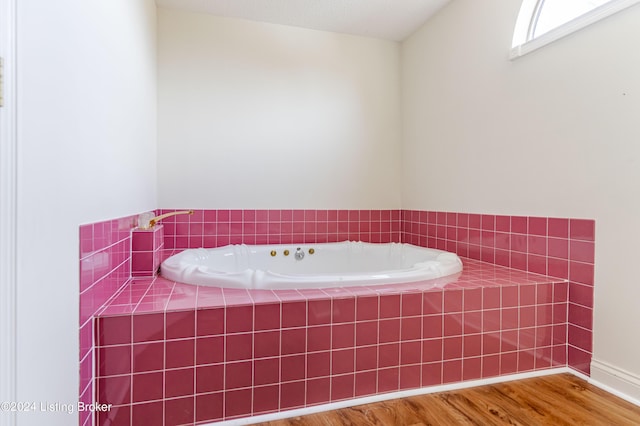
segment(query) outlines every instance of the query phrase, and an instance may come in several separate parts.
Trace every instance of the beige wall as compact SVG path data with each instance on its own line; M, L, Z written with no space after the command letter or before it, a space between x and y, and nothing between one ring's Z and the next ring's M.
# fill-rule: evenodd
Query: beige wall
M78 367L79 225L133 214L156 207L155 147L156 141L156 18L154 0L75 1L19 0L18 4L18 145L17 352L18 402L76 404L78 399L79 375ZM68 425L77 423L78 413L38 411L18 414L18 425Z
M639 380L626 391L640 399L640 345L636 329L640 322L640 280L635 269L640 252L637 242L640 238L640 55L637 42L640 38L640 7L636 6L514 61L507 60L520 2L508 0L455 0L402 45L403 177L403 208L506 214L596 218L596 276L594 322L594 359L628 374L629 380ZM616 386L614 378L596 372L599 379Z
M158 161L159 207L224 208L400 208L399 83L399 44L346 35L170 10L159 9L158 106Z

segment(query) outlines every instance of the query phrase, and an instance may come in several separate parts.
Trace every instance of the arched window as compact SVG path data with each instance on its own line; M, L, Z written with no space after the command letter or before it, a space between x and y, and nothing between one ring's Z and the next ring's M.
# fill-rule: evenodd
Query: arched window
M640 0L523 0L514 33L511 54L511 58L518 57L543 46L617 12L639 3Z

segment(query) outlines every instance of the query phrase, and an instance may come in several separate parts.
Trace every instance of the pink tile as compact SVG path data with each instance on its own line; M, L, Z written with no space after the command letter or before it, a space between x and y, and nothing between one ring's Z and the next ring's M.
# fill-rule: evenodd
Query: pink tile
M495 331L499 330L501 321L500 314L500 310L487 310L483 311L483 332L488 332Z
M196 395L195 400L195 420L198 422L221 420L223 415L223 394L221 393L213 393Z
M462 360L453 360L451 361L447 361L443 362L443 369L442 373L443 383L450 383L460 381L462 380Z
M253 413L258 414L278 411L279 405L280 386L276 385L274 386L266 386L254 388L253 395Z
M569 277L570 281L592 286L594 282L594 268L593 264L584 263L571 261L569 264Z
M483 287L483 309L494 309L500 307L500 295L501 291L500 287Z
M316 351L328 350L331 349L331 326L319 326L317 327L311 327L307 328L307 351L311 352Z
M536 286L536 304L544 304L553 303L553 288L552 284L548 283L549 284L540 284Z
M533 235L546 236L547 234L547 218L539 217L529 217L528 224L528 233Z
M569 299L573 304L577 304L589 308L593 308L593 300L594 294L593 287L571 282L569 285Z
M482 376L482 358L478 357L471 358L467 358L463 359L463 364L462 368L463 372L462 380L471 380L480 379Z
M282 328L305 326L307 321L307 309L306 302L285 302L281 304L282 314ZM258 322L256 319L256 326L258 326Z
M275 331L259 332L253 333L254 347L254 357L257 358L280 356L280 331ZM230 335L226 337L229 339Z
M512 374L518 371L518 352L510 352L506 353L502 353L500 356L500 375Z
M486 333L482 335L482 350L483 354L496 354L500 352L501 348L501 332L492 332L490 333Z
M330 401L330 395L331 379L327 377L328 378L324 378L312 379L307 381L307 397L306 401L307 405L313 405L326 403Z
M401 307L402 316L412 316L421 315L422 311L422 293L404 293L401 300L402 308Z
M494 377L500 374L500 355L491 355L487 356L482 356L482 378L490 377Z
M332 375L336 375L341 374L350 373L354 371L355 363L355 353L354 349L345 349L339 350L332 351L331 356L332 354L331 371Z
M528 231L528 218L526 217L516 216L512 216L511 219L511 233L526 234Z
M567 260L562 259L548 258L547 261L547 265L548 269L547 272L549 276L556 277L564 279L567 279L569 275L569 264Z
M474 311L482 309L482 288L475 288L473 289L464 289L464 311Z
M356 300L356 316L358 321L378 319L378 296L359 296Z
M165 425L181 425L194 423L194 414L195 400L193 396L190 397L173 399L166 399L164 402L164 413Z
M423 338L438 338L443 336L443 315L431 315L429 316L425 316L423 320Z
M352 322L355 320L355 298L345 298L343 299L333 299L332 306L332 317L333 323L337 323Z
M579 305L573 303L569 303L568 310L568 322L573 325L576 325L585 329L591 330L593 321L593 313L592 309Z
M463 314L463 334L469 334L478 333L482 331L482 311L465 311Z
M108 376L124 374L128 374L132 372L131 359L132 348L131 345L121 345L119 346L110 346L98 348L98 363L97 368L99 376Z
M225 363L225 390L232 389L243 388L252 386L252 361L245 361L241 362Z
M300 353L304 353L306 350L306 328L297 328L295 329L286 329L281 331L281 351L282 355L286 355Z
M253 330L253 306L231 306L226 308L226 333L248 332Z
M131 399L131 375L126 375L122 376L116 376L97 378L97 383L98 401L101 403L117 405L129 404Z
M356 371L373 370L377 368L378 356L378 351L376 346L368 346L356 348L355 355L356 359L355 364Z
M254 386L279 383L280 381L280 358L267 358L263 359L254 360Z
M589 241L571 240L569 250L570 257L569 255L570 260L575 261L589 263L593 264L594 262L595 250L594 241Z
M388 344L382 344L378 346L378 367L386 367L395 366L399 365L399 343L390 343Z
M444 336L454 336L462 334L462 312L458 313L450 314L445 314L443 319L444 329Z
M134 374L132 381L133 386L132 391L132 403L157 400L163 398L163 394L164 372L154 372L152 373Z
M534 305L536 300L536 287L533 285L521 285L519 289L520 291L520 305L523 306Z
M194 393L195 372L195 368L185 368L187 369L165 370L165 398L177 397L182 396L190 395Z
M147 314L143 315L133 315L133 342L155 341L164 339L164 314Z
M165 345L166 355L165 364L165 368L171 368L186 367L195 365L195 339L187 339L183 340L166 341Z
M327 299L328 300L310 300L308 303L308 321L309 325L316 325L329 324L331 321L331 300Z
M166 326L166 338L168 339L187 338L195 336L195 311L184 311L182 312L167 312L165 320Z
M578 240L593 241L595 240L595 223L593 220L579 219L570 219L569 227L570 233L570 238Z
M400 340L400 319L391 319L389 320L381 320L379 323L379 339L380 343L396 342Z
M355 396L357 397L376 394L377 385L377 373L374 371L368 371L356 373L355 378ZM418 374L418 380L420 377Z
M548 235L551 237L568 238L569 234L569 219L553 218L548 218Z
M524 351L518 351L518 371L520 372L533 370L535 365L535 360L534 356L535 352L532 350L528 350Z
M140 404L135 404L131 406L131 414L132 424L163 424L164 420L164 405L162 401L153 402Z
M422 358L421 353L422 345L420 341L410 341L408 342L401 342L400 347L400 364L403 365L416 364L420 363Z
M501 319L501 327L505 330L514 329L518 328L519 324L519 308L508 308L501 311L502 318Z
M196 393L201 393L221 391L224 389L224 373L225 367L222 363L215 365L209 365L196 367L195 372Z
M345 348L354 346L355 338L355 324L351 323L346 324L341 324L335 325L331 327L331 332L332 348L335 349Z
M225 406L224 408L225 418L231 418L239 416L246 416L251 414L252 402L252 389L240 389L238 390L233 390L225 392L224 401Z
M254 309L255 317L255 330L272 330L280 328L280 303L271 303L269 304L265 304L255 305Z
M443 362L438 362L436 363L430 363L422 365L422 386L430 386L439 385L443 383L442 378L442 370Z
M307 362L306 366L307 370L307 377L318 377L327 376L330 374L331 364L331 360L332 352L325 351L323 352L316 352L307 354Z
M224 333L224 309L218 309L200 309L196 311L196 330L198 336L216 335Z
M400 316L400 295L390 295L386 294L380 296L379 302L380 306L380 318L395 318Z
M252 335L253 334L247 333L245 334L225 335L226 361L236 361L249 359L253 356Z
M447 337L443 339L443 359L446 360L457 359L462 357L462 336L456 337Z
M569 344L567 352L567 362L570 367L575 369L584 374L590 375L591 353L585 351L570 345Z
M158 370L162 370L164 367L164 359L165 353L164 346L164 342L154 342L150 343L133 344L133 355L132 359L134 372L141 372Z
M97 335L97 340L96 344L103 346L123 344L127 344L132 342L131 331L132 325L132 320L130 315L122 315L124 316L105 317L96 319Z
M390 368L384 368L378 370L378 392L386 392L395 391L399 389L399 375L400 371L398 367L394 367Z
M461 312L462 310L463 293L462 290L451 290L449 291L444 291L444 311L448 313L455 312Z
M375 344L378 342L378 321L365 321L356 323L356 345L359 346Z
M401 340L416 340L421 338L422 334L422 317L411 317L407 318L403 317L401 320L401 325L400 334Z
M434 314L438 314L443 312L443 291L432 291L430 292L425 292L423 295L423 314L426 315Z
M300 382L284 383L281 385L280 404L280 409L286 409L303 406L305 403L305 381L298 381Z

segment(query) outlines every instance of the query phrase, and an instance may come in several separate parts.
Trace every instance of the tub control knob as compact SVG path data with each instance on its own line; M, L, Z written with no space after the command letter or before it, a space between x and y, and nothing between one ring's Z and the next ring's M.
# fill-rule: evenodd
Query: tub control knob
M305 255L304 251L300 248L298 247L296 250L295 255L295 259L297 260L301 260L303 259Z

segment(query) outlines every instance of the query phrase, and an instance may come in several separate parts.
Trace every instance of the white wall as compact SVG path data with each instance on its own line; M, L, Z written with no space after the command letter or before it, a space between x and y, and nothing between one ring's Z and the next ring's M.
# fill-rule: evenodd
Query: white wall
M78 299L79 295L78 258L79 249L78 228L79 224L130 215L156 207L156 14L153 0L75 1L19 0L18 5L18 116L18 304L18 401L76 403L78 396ZM19 425L69 425L77 422L77 413L24 413L19 415Z
M353 36L170 10L158 9L158 100L158 158L159 208L400 208L399 57L399 44Z
M520 3L509 0L455 0L402 45L403 174L403 208L506 214L592 218L596 219L596 276L594 318L594 359L626 372L640 385L640 345L636 328L640 321L640 284L635 266L640 253L637 242L640 238L640 125L640 50L636 47L640 34L640 6L636 6L514 61L508 61L508 54ZM640 399L640 386L627 390Z

